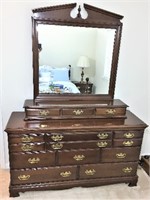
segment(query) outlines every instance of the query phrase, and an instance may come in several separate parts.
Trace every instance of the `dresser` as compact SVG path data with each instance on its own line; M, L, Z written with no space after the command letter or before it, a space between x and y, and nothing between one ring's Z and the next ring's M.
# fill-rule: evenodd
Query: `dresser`
M19 196L21 192L72 188L73 187L85 187L96 186L120 183L128 183L129 186L136 186L138 181L137 170L144 131L147 125L136 116L128 110L128 105L119 99L114 99L115 86L122 29L122 24L121 20L123 16L86 4L83 5L88 14L87 19L83 18L81 6L77 7L77 3L69 4L33 9L32 24L32 41L33 63L33 99L26 99L23 106L24 111L20 112L13 112L10 116L8 123L5 130L8 137L9 160L10 166L10 183L9 187L10 197L15 197ZM93 93L92 88L92 83L81 84L76 82L66 81L68 73L66 65L73 66L78 56L88 54L92 69L91 76L95 76L94 82L94 86L99 93ZM61 86L62 91L70 93L54 93L49 88L49 80L53 81L56 77L56 71L59 72L59 82L56 81L57 85ZM107 45L102 48L100 44L105 41L110 45L108 53L112 49L110 55L105 54ZM43 27L47 29L49 37L42 40ZM105 58L109 57L111 61L106 70L104 68ZM76 86L82 91L80 93L69 89L71 85ZM45 63L49 62L49 66L41 66L45 57L50 57ZM45 52L47 56L42 57L45 45L51 48ZM65 35L68 41L68 37L73 36L69 41L70 46L66 46ZM77 11L75 17L71 17L71 14L75 7ZM57 70L53 65L59 66L61 62L62 68ZM77 72L70 74L78 80ZM67 30L62 39L60 33ZM97 37L89 38L89 36L97 33ZM75 49L72 42L79 45ZM63 81L67 82L65 88ZM82 41L81 47L78 41ZM87 80L93 80L90 76ZM50 35L53 30L57 31ZM58 35L57 40L53 37ZM55 45L52 48L53 40ZM85 38L85 47L83 44ZM79 39L75 39L80 35ZM98 39L96 43L94 39ZM111 33L108 38L108 33ZM94 44L89 42L94 41ZM102 41L102 34L104 37Z
M107 125L107 120L104 124L96 123L94 119L87 122L81 119L77 124L67 119L61 120L50 119L44 127L43 121L25 121L25 112L13 112L6 128L6 132L8 133L9 149L10 163L10 178L11 180L9 189L11 197L19 196L19 192L37 190L62 189L78 186L94 186L117 183L127 183L131 186L136 186L138 178L137 173L138 162L139 158L143 135L146 124L144 123L129 111L127 111L127 117L124 123L119 125Z

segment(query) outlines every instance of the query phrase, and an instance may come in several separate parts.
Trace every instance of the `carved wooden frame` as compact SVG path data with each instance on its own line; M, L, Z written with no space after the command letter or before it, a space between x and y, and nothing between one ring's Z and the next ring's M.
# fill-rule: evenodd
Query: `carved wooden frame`
M82 19L80 12L80 7L78 10L78 14L76 18L71 18L70 13L72 9L76 7L76 2L71 4L67 4L55 6L40 8L32 10L33 11L32 24L32 38L33 44L32 42L33 58L33 71L34 93L34 100L38 102L40 101L59 100L93 100L110 99L110 100L114 98L115 85L116 81L117 69L119 53L121 37L122 29L122 24L120 20L124 17L123 16L92 6L87 4L83 4L89 16L85 19ZM39 94L39 72L38 65L39 67L38 59L39 61L38 52L38 44L37 25L39 24L52 24L72 26L87 27L108 28L116 30L115 35L114 45L113 52L111 68L111 71L108 94L87 94L89 95L83 94L82 95L76 94Z

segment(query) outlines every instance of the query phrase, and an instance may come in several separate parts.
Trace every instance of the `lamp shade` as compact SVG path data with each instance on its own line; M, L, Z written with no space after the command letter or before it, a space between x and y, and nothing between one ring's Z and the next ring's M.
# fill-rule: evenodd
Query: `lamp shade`
M88 57L84 56L80 56L79 61L78 59L77 67L85 68L90 67L90 65Z

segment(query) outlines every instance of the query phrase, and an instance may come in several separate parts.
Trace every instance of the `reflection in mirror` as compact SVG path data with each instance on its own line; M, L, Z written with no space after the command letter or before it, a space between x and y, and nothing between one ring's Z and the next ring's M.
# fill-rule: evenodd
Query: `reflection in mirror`
M39 58L39 93L81 93L104 94L108 94L112 56L114 41L115 33L115 29L94 28L80 27L63 26L57 25L53 25L39 24L38 27ZM88 60L89 63L88 67L84 66L78 66L78 61L81 56L85 56ZM88 92L81 92L80 87L80 83L84 85L92 84L92 89ZM81 82L81 71L83 74L83 81Z

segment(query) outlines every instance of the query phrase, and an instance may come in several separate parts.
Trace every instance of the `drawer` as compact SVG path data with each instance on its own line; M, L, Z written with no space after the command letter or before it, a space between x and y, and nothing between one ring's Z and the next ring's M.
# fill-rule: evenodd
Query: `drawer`
M59 181L74 180L76 179L77 169L77 167L75 166L64 166L62 167L58 167L40 168L37 169L35 168L31 170L11 170L11 183L12 185L17 184L21 184L38 183L55 181Z
M101 151L101 162L117 162L134 161L138 161L139 159L140 151L140 147L127 147L123 148L103 148Z
M113 142L113 146L116 147L120 147L118 146L124 147L139 146L141 146L142 142L142 139L114 139Z
M114 131L114 138L124 138L128 139L137 138L142 138L143 136L143 132L144 134L143 130L138 130L140 131L136 130L138 131L126 130L124 131Z
M65 150L69 149L67 150L74 149L91 149L100 148L111 147L112 145L112 140L104 140L102 141L81 141L75 142L77 141L73 142L55 142L57 143L51 142L46 144L47 146L46 148L49 150L62 150L67 149Z
M62 115L76 116L77 117L81 116L94 115L95 113L95 109L93 108L64 108L66 109L62 109Z
M46 141L56 141L54 142L61 141L77 141L84 140L82 141L93 140L97 140L112 139L112 132L110 131L94 132L75 132L77 131L70 133L65 133L67 132L63 133L64 132L56 133L46 133Z
M40 133L42 134L15 134L11 135L10 133L9 138L9 143L15 143L13 144L18 143L23 143L38 142L44 142L44 134Z
M30 153L32 152L22 153L11 153L10 156L10 161L11 159L10 166L12 168L17 168L15 169L25 168L42 167L47 167L55 164L55 152L50 151L48 152L36 152Z
M26 115L27 120L28 118L32 119L36 118L34 119L41 118L46 118L55 116L59 116L60 114L60 110L58 108L48 109L32 109L34 108L30 109L29 108L27 109L27 108L25 109Z
M96 108L96 115L109 116L121 116L126 114L126 108L109 108L103 107L105 108Z
M136 174L138 163L139 162L129 162L127 163L117 163L97 164L81 165L80 168L80 179L97 178L115 177L130 176L135 176Z
M88 149L89 150L80 150L60 151L58 153L58 164L61 165L70 165L74 164L76 165L88 163L95 163L99 162L99 149L92 150Z
M30 151L28 152L33 151L44 151L45 149L45 143L20 143L16 144L13 144L9 145L9 148L10 152L26 152Z

